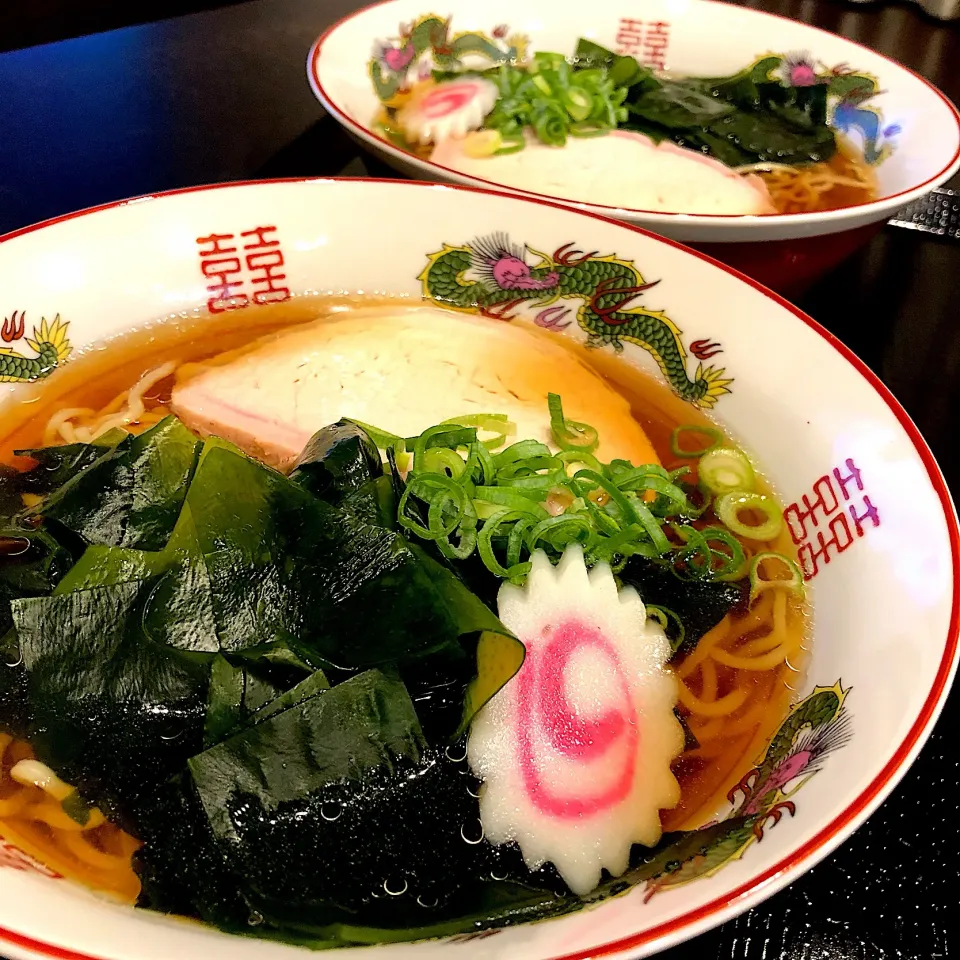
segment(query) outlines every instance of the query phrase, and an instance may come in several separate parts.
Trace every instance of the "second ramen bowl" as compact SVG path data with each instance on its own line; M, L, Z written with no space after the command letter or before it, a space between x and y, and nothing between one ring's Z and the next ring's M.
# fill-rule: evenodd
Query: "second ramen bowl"
M827 212L761 216L671 214L562 201L583 210L615 217L701 249L786 295L796 294L869 240L896 211L946 181L960 168L960 117L955 106L924 78L870 49L806 24L754 10L706 0L648 0L636 11L615 0L599 0L586 6L571 0L531 0L519 6L510 0L493 0L480 6L467 0L453 0L435 11L426 0L387 0L352 14L320 35L308 56L308 76L316 96L349 134L395 169L419 179L504 189L498 185L412 155L386 140L375 130L374 119L380 105L370 77L376 62L386 76L394 65L401 73L411 68L404 60L410 28L432 13L447 21L450 41L468 35L471 49L486 41L494 48L572 53L581 37L679 75L725 77L768 55L782 58L781 70L805 72L806 82L830 83L829 106L832 126L851 141L877 173L880 194L874 201ZM431 58L431 50L417 51L413 67Z
M583 339L601 332L601 351L656 378L687 407L707 410L757 457L782 501L813 603L811 658L793 709L703 843L676 849L642 881L617 896L560 918L412 944L387 944L376 953L385 960L421 960L455 955L463 960L576 960L644 957L715 926L778 891L831 852L875 810L907 772L939 714L956 668L959 575L957 519L940 472L914 425L881 382L825 330L775 295L700 255L628 226L554 205L492 192L400 182L315 180L231 185L146 197L67 217L0 239L0 268L8 310L0 359L0 418L9 424L39 392L60 390L75 357L152 323L211 324L209 306L236 329L263 324L262 302L340 293L390 294L403 303L453 304L474 314L486 303L486 323L536 326L543 337ZM105 900L60 875L17 842L0 815L0 952L16 960L56 957L77 960L276 960L314 956L308 949L232 935ZM631 322L603 328L603 314L589 308L612 266L633 290ZM509 259L508 271L488 262L499 251ZM456 334L449 337L451 357L460 357Z

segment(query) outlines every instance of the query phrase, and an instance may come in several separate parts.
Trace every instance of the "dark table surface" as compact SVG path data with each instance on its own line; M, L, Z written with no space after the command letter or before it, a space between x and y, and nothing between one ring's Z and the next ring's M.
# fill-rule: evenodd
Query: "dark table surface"
M359 4L356 0L257 0L196 14L0 54L0 233L71 210L132 195L214 181L304 175L384 175L384 168L351 144L313 98L305 78L305 55L318 32ZM948 731L960 714L960 693L954 693L930 741L903 784L872 819L834 855L783 892L736 920L664 955L671 960L934 960L960 954L956 864L960 854L960 750ZM889 226L869 246L804 296L800 305L854 349L890 387L927 437L955 494L960 488L956 419L960 411L960 243ZM745 4L816 24L892 56L937 83L955 102L960 102L960 27L927 19L912 5L853 4L828 0L750 0Z

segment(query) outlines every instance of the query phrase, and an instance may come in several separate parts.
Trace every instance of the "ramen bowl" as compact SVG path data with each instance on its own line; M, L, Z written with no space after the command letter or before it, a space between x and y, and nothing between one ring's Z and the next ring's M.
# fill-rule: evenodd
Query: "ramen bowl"
M757 216L695 215L599 206L551 196L580 209L617 218L701 249L787 295L798 292L865 243L895 211L946 181L960 168L960 120L953 104L923 78L878 53L818 28L755 10L702 0L651 0L638 12L614 0L601 0L587 8L570 0L536 0L521 7L503 0L480 6L461 0L436 11L419 0L390 0L361 9L328 29L313 45L307 63L308 80L324 107L351 136L393 168L417 179L499 188L497 184L478 178L477 162L468 175L411 154L380 135L374 123L380 104L370 74L404 83L407 72L434 57L435 51L410 45L411 31L428 14L450 15L449 37L470 37L469 50L485 49L489 57L547 50L571 55L580 37L677 75L727 77L768 56L780 57L779 75L792 82L828 83L831 125L854 145L877 175L878 195L873 201L823 212ZM466 51L461 62L473 68L489 67L491 62ZM573 180L567 197L575 196Z
M0 238L0 271L11 312L3 320L1 420L6 427L69 378L70 365L115 348L116 339L142 328L141 345L192 323L254 329L273 300L310 308L311 298L347 293L390 295L399 303L451 302L452 290L435 287L433 266L464 256L472 266L449 273L456 285L486 284L484 324L537 328L540 337L586 339L600 271L612 264L633 280L630 321L611 328L599 351L656 381L693 412L706 410L757 458L782 503L812 603L811 651L806 671L795 676L795 701L772 743L757 750L752 770L736 783L701 843L668 849L628 890L559 918L379 948L391 960L456 955L472 959L570 960L648 956L744 912L800 876L850 836L906 775L939 714L956 669L958 620L958 524L943 478L916 427L881 382L836 339L782 299L707 257L619 222L516 196L456 187L385 181L291 180L199 188L131 200L67 216ZM69 957L73 960L269 960L309 954L306 949L245 937L118 903L71 881L0 816L0 951L12 958ZM480 260L496 248L511 251L511 271L483 269ZM467 298L458 304L465 313L477 312Z

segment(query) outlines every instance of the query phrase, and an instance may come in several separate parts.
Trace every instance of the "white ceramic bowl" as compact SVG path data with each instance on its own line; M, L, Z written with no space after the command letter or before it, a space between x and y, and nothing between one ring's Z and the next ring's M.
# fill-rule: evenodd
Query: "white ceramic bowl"
M796 814L774 825L771 808L761 807L762 845L746 829L743 856L688 884L639 889L569 917L505 930L455 945L463 960L572 960L645 956L720 923L780 890L836 847L880 804L906 772L940 711L956 666L959 573L957 520L941 475L914 425L876 377L828 333L776 296L699 255L614 221L501 194L410 183L314 180L200 188L120 203L55 220L0 239L0 277L8 310L0 376L11 376L11 353L32 358L42 318L67 324L65 349L76 352L158 318L190 317L217 294L204 258L212 233L231 238L269 225L285 264L274 268L274 289L305 295L327 291L391 292L418 301L425 292L420 277L432 256L498 233L525 247L528 265L548 257L551 271L567 269L577 251L613 254L645 280L660 281L641 302L666 314L675 326L674 348L713 359L686 357L678 391L722 362L730 392L719 395L713 412L758 455L781 494L813 582L815 637L805 696L818 687L846 691L824 716L846 718L852 736L845 746L826 736L792 753L793 780L780 783L779 800L795 791ZM112 904L53 876L6 842L0 846L0 952L9 957L77 960L283 960L304 950L243 938ZM515 323L557 324L556 309L577 307L590 293L586 280L582 297L555 301L550 292L516 310ZM251 304L235 312L236 324L254 321L265 278L241 265L233 293L248 295ZM379 948L385 960L416 960L449 955L451 943L442 941ZM626 342L622 360L661 376L650 352ZM22 384L4 384L0 417L22 398ZM584 336L574 323L552 336ZM693 862L672 880L699 872Z
M874 77L879 93L866 104L835 113L833 124L876 155L881 198L873 202L826 213L754 216L668 214L563 201L580 209L622 219L671 238L696 245L781 291L794 289L828 269L863 242L897 210L946 181L960 168L960 114L941 92L912 71L864 47L815 27L747 8L703 0L647 0L635 10L617 0L595 0L587 5L570 0L489 0L481 5L467 0L449 0L437 11L425 0L389 0L359 10L328 29L312 47L306 67L313 90L328 111L355 138L397 170L420 179L504 189L411 155L378 136L372 128L379 102L370 79L369 66L376 44L400 46L400 28L431 12L451 17L451 35L480 32L505 49L517 35L529 39L530 49L572 53L581 36L679 74L722 76L732 74L766 54L807 55L821 75L840 68ZM502 39L492 36L498 25L505 25Z

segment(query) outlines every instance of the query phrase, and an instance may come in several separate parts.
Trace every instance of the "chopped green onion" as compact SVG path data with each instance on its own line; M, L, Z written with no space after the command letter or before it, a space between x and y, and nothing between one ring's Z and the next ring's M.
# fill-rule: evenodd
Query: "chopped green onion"
M767 589L780 588L791 590L802 597L804 593L804 576L797 563L784 555L777 552L763 552L754 556L750 566L750 589L749 602L752 604L759 594ZM761 565L768 560L776 560L785 566L790 574L790 578L765 578L761 576Z
M687 508L680 514L684 517L691 520L699 518L708 510L712 503L712 497L697 487L687 483L682 483L678 485L687 497ZM699 498L699 503L695 502L693 498Z
M454 479L459 478L465 471L466 465L462 457L454 450L444 447L434 447L425 451L420 470L427 473L446 473Z
M498 561L494 552L492 541L502 526L515 521L527 521L526 517L508 509L504 509L495 514L486 521L477 538L477 551L484 564L491 573L502 578L510 579L519 575L516 564L506 567Z
M584 121L572 124L569 130L569 134L576 137L585 138L596 137L606 135L613 129L612 125L595 122Z
M675 533L683 541L683 545L677 549L674 571L680 578L705 579L710 578L712 569L713 557L709 542L702 532L693 526L680 526L675 524L671 526Z
M541 92L549 96L552 92L549 84L543 76L533 74L532 78L532 82Z
M680 425L672 431L670 443L671 450L675 456L691 459L697 459L720 445L723 440L721 432L715 428L701 425ZM680 443L681 437L689 433L709 438L707 445L690 449L682 447Z
M475 503L480 502L495 504L501 507L506 507L516 512L538 519L543 519L549 515L541 505L523 492L513 488L477 486L474 492Z
M579 465L583 468L591 469L601 473L604 468L600 461L593 455L580 450L570 449L568 450L561 450L555 457L564 464L568 470L573 466Z
M504 414L474 414L453 418L443 421L444 424L451 424L466 427L471 427L494 434L493 437L479 441L489 449L495 449L503 444L509 436L515 436L518 427Z
M633 491L650 490L665 502L656 504L651 509L659 515L685 513L690 506L688 498L682 489L664 476L666 472L655 463L638 467L629 472L623 471L616 479L616 486L622 491Z
M437 540L437 545L443 555L450 559L459 560L467 559L474 551L477 545L478 535L478 518L472 504L468 503L465 513L455 531L459 539L459 543L455 545L449 538L441 538Z
M667 635L671 648L671 653L675 654L682 646L685 638L685 626L676 613L668 608L657 605L646 605L646 615L656 620ZM677 627L677 635L671 638L667 632L671 622Z
M585 120L590 116L593 106L593 98L584 89L573 88L563 94L562 99L568 113L573 120L580 122ZM571 133L576 125L571 128Z
M708 526L699 531L708 543L718 542L724 546L727 550L718 550L710 545L711 559L711 572L713 580L734 580L741 579L746 573L746 555L740 542L726 529L716 526ZM720 561L719 566L713 565L716 558Z
M505 483L528 477L541 475L540 471L549 471L553 474L563 471L563 463L551 455L545 456L541 455L518 460L504 466L498 471L498 480Z
M480 442L470 446L466 466L467 475L473 479L476 484L480 485L493 484L495 480L496 470L491 454L484 443Z
M742 451L732 447L717 447L702 456L698 465L699 482L709 492L716 495L734 492L753 492L756 487L756 476L750 461Z
M530 531L527 537L528 549L533 552L541 540L545 540L552 547L560 552L569 544L575 541L587 546L595 536L595 531L587 515L581 513L573 514L565 514L559 516L546 518L535 525Z
M783 526L783 515L779 507L773 499L762 494L733 492L719 497L714 504L714 509L721 522L735 534L752 540L767 541L774 539L781 531ZM762 514L764 518L760 524L747 524L740 519L740 513L746 510L755 511Z
M382 450L392 446L398 452L403 452L405 448L403 438L360 421L347 418L352 423L364 430L376 446Z
M514 138L502 137L502 145L494 152L493 156L501 156L515 153L525 149L526 141L521 138Z
M602 539L593 547L593 553L597 559L610 560L613 556L623 553L628 550L632 543L640 539L644 534L643 528L638 524L631 524Z
M423 458L428 448L437 447L446 447L454 450L459 446L468 446L477 442L476 429L440 424L429 428L417 437L406 441L406 449L413 451L413 466L415 471L422 469Z
M526 533L538 522L534 519L520 519L513 526L508 537L506 557L508 569L515 571L520 563L520 558L526 542ZM516 575L512 574L511 579Z
M423 539L435 540L446 539L457 527L468 509L469 501L463 486L444 474L429 473L410 476L398 506L398 523ZM428 526L424 527L415 517L411 517L407 508L412 496L428 504ZM441 512L448 505L454 506L454 519L445 521Z
M518 460L523 460L535 456L552 456L550 449L544 444L535 440L525 440L514 443L493 457L494 464L498 471L507 465Z
M660 524L645 504L638 499L630 498L630 505L634 514L656 550L660 556L670 551L670 543Z
M629 498L610 480L598 473L588 470L580 470L573 478L578 481L586 480L605 490L611 501L620 511L624 523L635 521L644 529L656 549L662 554L669 550L669 542L661 527L645 504L634 497Z
M563 450L575 450L579 452L592 453L599 444L598 431L590 425L574 421L566 420L563 414L561 398L556 394L550 393L548 397L548 406L553 437L558 446Z
M474 509L479 520L485 521L499 512L503 509L499 504L488 501L475 499L473 502Z
M623 525L596 503L593 499L586 495L588 491L584 489L583 483L574 478L569 478L562 484L572 491L575 497L574 504L582 504L581 509L585 509L590 512L595 523L602 533L611 536L619 534ZM567 512L573 512L573 504L572 503Z
M516 582L531 568L522 558L541 545L557 555L572 541L583 544L589 564L604 560L617 570L634 555L673 565L678 575L713 580L742 578L749 567L737 535L753 539L773 537L782 525L782 516L770 499L740 488L723 494L713 505L724 525L697 529L689 521L705 511L711 499L703 490L681 480L691 469L685 466L669 471L657 463L636 465L624 459L604 464L592 453L599 441L597 431L589 425L566 420L559 395L550 394L548 402L552 433L561 451L555 455L543 442L527 438L493 453L516 428L503 414L477 414L451 419L407 440L397 437L386 449L399 499L398 523L412 535L435 542L446 558L465 559L478 551L485 566L497 576ZM413 467L404 485L396 458L400 447L413 452ZM739 518L739 510L760 509L764 522L751 527ZM672 544L665 529L666 517L681 516L685 522L670 524L681 544ZM705 463L723 464L730 451L716 447ZM559 83L560 72L543 67L544 82ZM495 435L481 440L477 431ZM743 456L734 449L733 462Z

